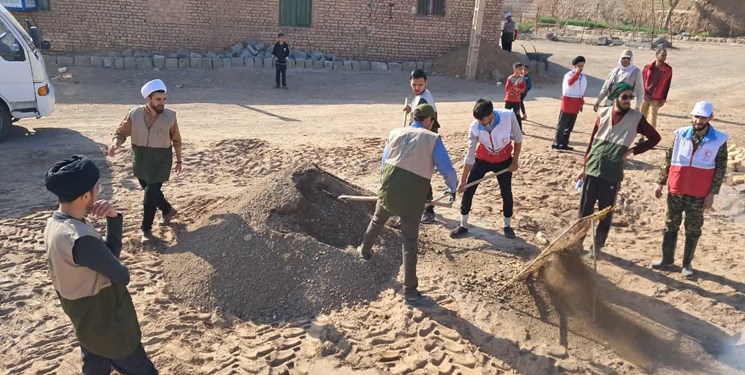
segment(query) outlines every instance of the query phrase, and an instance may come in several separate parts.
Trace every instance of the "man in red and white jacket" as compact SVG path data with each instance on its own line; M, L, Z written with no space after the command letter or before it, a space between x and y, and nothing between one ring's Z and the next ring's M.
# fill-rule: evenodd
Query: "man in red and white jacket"
M504 233L506 238L514 238L515 234L511 226L511 219L513 215L512 173L518 169L521 147L523 136L514 112L506 109L494 109L492 102L480 98L474 106L473 115L475 119L470 126L468 136L468 144L459 191L463 196L461 202L461 225L450 233L453 238L463 235L468 232L468 219L473 197L477 189L478 184L465 189L465 185L482 178L489 172L497 173L504 170L508 171L497 175L501 195L503 203Z
M662 169L655 194L658 199L662 196L665 184L668 184L667 214L662 246L662 259L651 264L652 268L663 269L673 264L678 231L685 213L685 225L686 237L684 250L682 275L691 279L694 275L691 264L704 222L704 210L711 208L716 194L718 194L725 177L727 164L727 135L711 126L710 121L713 116L713 104L706 102L698 102L692 112L692 126L686 126L675 131L675 138L673 146L667 153L665 164Z
M555 139L551 147L555 150L574 150L569 145L569 139L577 118L578 113L581 112L584 104L584 96L587 85L587 78L582 72L584 68L586 60L583 56L577 56L571 61L574 69L568 72L564 77L562 88L563 89L560 115Z
M666 63L667 51L664 47L660 47L656 52L656 59L652 62L644 67L642 73L644 85L644 100L641 109L642 112L652 126L656 128L658 110L666 103L673 73L672 68ZM651 118L649 113L651 108Z

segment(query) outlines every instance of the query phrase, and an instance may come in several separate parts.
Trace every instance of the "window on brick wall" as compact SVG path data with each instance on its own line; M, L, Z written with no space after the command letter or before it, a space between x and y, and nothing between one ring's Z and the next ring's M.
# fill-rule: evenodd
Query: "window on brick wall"
M300 26L311 27L312 0L280 0L280 25L287 26Z
M426 15L445 16L445 0L417 0L417 14L422 15Z

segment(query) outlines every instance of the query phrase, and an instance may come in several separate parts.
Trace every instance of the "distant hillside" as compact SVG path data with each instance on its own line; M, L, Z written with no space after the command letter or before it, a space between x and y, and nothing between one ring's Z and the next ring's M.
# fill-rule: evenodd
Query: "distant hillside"
M549 17L565 19L585 19L651 27L653 22L657 29L663 26L669 12L671 0L628 0L623 2L603 0L505 0L504 9L512 12L519 21L521 17L524 22L532 22L541 17ZM733 37L745 36L745 0L677 0L680 2L670 16L669 25L673 32L707 33L712 36L729 37L731 32Z

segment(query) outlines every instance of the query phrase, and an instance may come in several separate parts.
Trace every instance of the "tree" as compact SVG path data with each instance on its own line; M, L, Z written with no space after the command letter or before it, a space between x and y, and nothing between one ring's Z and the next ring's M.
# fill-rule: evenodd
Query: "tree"
M669 8L666 15L664 23L664 28L669 30L670 26L671 19L674 11L680 2L680 0L667 0L669 7Z

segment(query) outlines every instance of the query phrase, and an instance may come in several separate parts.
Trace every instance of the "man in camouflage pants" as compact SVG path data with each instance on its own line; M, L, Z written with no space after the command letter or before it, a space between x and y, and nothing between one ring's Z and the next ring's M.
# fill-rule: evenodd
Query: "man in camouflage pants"
M682 274L687 278L692 278L694 274L691 264L704 222L704 210L711 208L716 194L718 194L725 177L727 162L727 135L713 127L709 122L713 117L713 104L706 102L698 102L692 112L692 126L686 126L675 131L675 140L672 148L668 150L655 193L656 198L660 198L666 183L668 187L666 226L663 237L661 260L651 263L653 269L664 269L673 264L678 231L685 213L685 229L686 237L684 250Z

